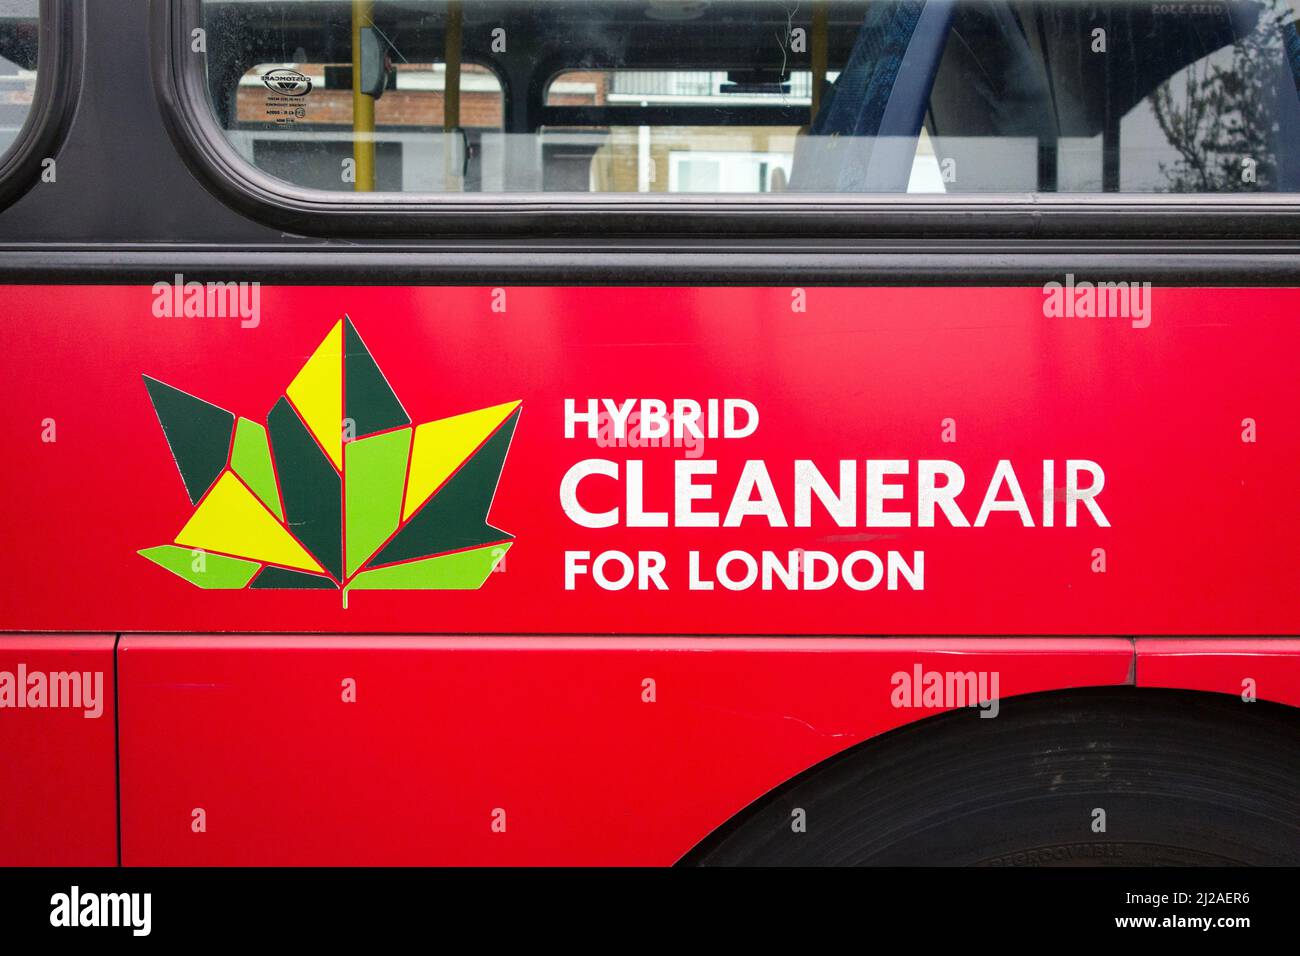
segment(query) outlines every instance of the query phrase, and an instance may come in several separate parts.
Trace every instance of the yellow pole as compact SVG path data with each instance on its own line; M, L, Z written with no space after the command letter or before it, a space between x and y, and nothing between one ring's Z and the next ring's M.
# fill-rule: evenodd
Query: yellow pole
M810 124L819 113L828 64L828 5L826 0L814 0L812 7L811 36L811 66L812 80L810 118Z
M355 165L355 177L354 190L361 192L370 192L375 190L375 99L361 91L362 73L361 65L362 49L362 28L372 25L373 0L353 0L352 22L353 149Z
M461 0L448 0L448 16L445 40L444 118L443 127L444 184L447 191L459 192L463 190L463 169L453 162L462 144L458 142L453 149L453 136L459 136L461 94L461 65L463 30L463 6Z

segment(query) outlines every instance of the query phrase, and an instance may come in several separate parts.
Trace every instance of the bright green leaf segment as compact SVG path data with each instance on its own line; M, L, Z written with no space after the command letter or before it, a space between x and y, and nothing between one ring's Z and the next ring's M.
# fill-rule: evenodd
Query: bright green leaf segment
M348 589L478 589L511 547L509 542L501 544L369 570L359 575L348 585Z
M345 464L345 484L346 574L350 577L396 529L400 520L412 430L408 427L350 442L344 444Z
M164 545L138 551L142 556L198 586L205 589L237 589L245 587L261 567L259 563L216 554L197 552L193 549L172 545Z
M247 484L249 488L279 519L284 520L266 431L263 425L241 417L237 422L231 459L232 470Z

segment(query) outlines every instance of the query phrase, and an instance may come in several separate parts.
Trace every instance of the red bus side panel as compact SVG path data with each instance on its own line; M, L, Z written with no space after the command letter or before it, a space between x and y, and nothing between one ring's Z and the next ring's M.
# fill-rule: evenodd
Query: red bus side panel
M734 814L795 774L871 736L941 711L893 704L895 674L960 671L995 675L1001 697L1066 687L1124 684L1132 671L1132 642L1119 639L797 639L481 637L124 637L121 649L123 858L127 865L216 864L521 864L671 864Z
M1195 638L1189 639L1143 639L1137 641L1137 686L1184 689L1226 694L1300 707L1300 640L1262 638L1230 639Z
M114 636L41 636L0 634L0 866L111 866L117 863L117 813L113 646Z
M1294 359L1300 352L1300 289L1151 289L1141 317L1057 315L1040 288L259 288L257 318L174 315L180 293L162 287L8 287L0 336L14 436L0 480L10 546L0 551L0 576L10 588L0 628L170 632L801 634L1299 634L1294 463L1300 459L1300 403ZM413 424L441 422L413 452L407 505L442 481L438 436L451 417L495 407L514 429L487 516L493 534L511 537L505 572L443 590L408 589L410 568L368 579L382 588L341 594L291 569L316 566L290 538L296 534L338 567L338 495L316 479L340 480L295 415L341 460L338 346L329 344L345 314L381 372L362 383L372 398L388 385ZM680 447L566 422L566 403L639 400L748 401L759 415L753 432ZM820 553L842 562L858 551L924 561L924 584L808 587L746 580L743 561L774 558L787 577L796 555ZM662 555L664 591L644 577L620 587L601 587L591 566L603 551ZM460 539L412 536L379 554L388 527L347 541L349 574L361 548L391 567L429 549L456 552ZM842 462L857 491L838 517L818 498L800 522L796 486L803 462L840 491ZM405 450L392 431L364 448L368 478L400 499ZM919 502L921 462L951 462L963 484L951 516ZM1083 462L1079 487L1096 489L1097 518L1068 488L1069 462ZM237 415L238 474L217 479ZM387 398L356 435L400 421ZM268 427L288 517L283 519L262 428ZM608 528L575 521L574 504L591 514L617 513ZM589 552L590 564L566 586L567 557ZM564 486L576 465L593 458L605 469ZM196 586L192 550L210 552L208 575ZM183 485L159 415L190 469ZM690 477L695 499L676 486L678 466L704 469ZM484 503L497 474L473 479ZM358 486L349 464L343 495Z

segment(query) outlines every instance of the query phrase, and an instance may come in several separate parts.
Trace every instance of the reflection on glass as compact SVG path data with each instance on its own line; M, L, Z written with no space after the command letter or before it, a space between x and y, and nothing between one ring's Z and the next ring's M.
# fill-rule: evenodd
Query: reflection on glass
M0 156L8 151L27 119L32 105L37 75L38 47L38 0L0 0Z
M1224 0L1203 4L1158 4L1133 0L842 0L789 4L768 0L203 0L209 43L207 73L214 112L231 142L253 165L292 184L331 191L684 194L918 193L939 194L1292 192L1300 188L1300 51L1293 12L1285 0Z

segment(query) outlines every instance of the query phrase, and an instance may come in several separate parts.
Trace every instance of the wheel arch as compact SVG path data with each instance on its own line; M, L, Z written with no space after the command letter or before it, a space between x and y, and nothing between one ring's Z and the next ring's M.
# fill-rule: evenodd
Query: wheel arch
M948 731L958 723L972 724L970 709L948 710L900 725L853 744L798 773L758 798L718 826L677 861L676 866L706 866L710 857L745 828L804 789L815 787L817 780L839 767L860 762L872 762L889 749ZM1081 699L1113 700L1121 706L1128 703L1136 713L1145 704L1162 701L1173 707L1203 704L1226 704L1233 701L1247 706L1241 694L1183 686L1144 685L1139 681L1127 684L1065 687L1013 695L1003 699L1002 703L1015 708L1051 703L1067 708ZM1264 717L1288 725L1300 740L1300 707L1293 701L1272 700L1261 697L1249 703L1252 717Z

